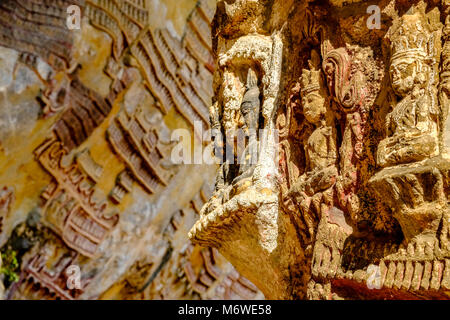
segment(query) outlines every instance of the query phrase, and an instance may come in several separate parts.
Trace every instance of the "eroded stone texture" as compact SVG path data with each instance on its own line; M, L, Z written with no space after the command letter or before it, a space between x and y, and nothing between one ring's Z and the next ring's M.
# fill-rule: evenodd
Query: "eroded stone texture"
M380 6L380 29L368 29L368 1L260 0L213 1L99 0L5 0L0 3L0 242L1 254L0 297L11 299L250 299L266 297L272 299L448 299L450 294L449 198L449 56L450 4L448 0L382 0L369 2ZM173 130L186 127L192 133L194 123L224 134L214 142L219 149L234 143L225 133L241 129L249 135L250 144L242 149L244 162L238 165L228 159L220 166L213 192L214 166L187 166L170 163ZM81 30L69 31L66 26L67 5L79 4L83 17ZM74 267L79 267L79 286L72 288ZM248 157L253 149L261 150L256 165Z
M363 1L243 1L219 1L213 23L213 49L217 64L214 79L214 99L211 109L212 127L223 133L248 125L248 109L259 113L258 129L266 129L266 134L255 139L262 152L250 176L236 164L225 161L218 173L215 192L200 214L200 219L191 230L190 237L194 243L216 247L241 273L258 286L268 299L448 299L450 295L448 152L449 66L449 1L424 1L383 0L369 2L380 9L380 28L369 29L367 3ZM248 99L249 90L259 91L259 99ZM257 79L251 82L259 88L250 89L248 84L254 73ZM219 141L216 146L223 149L228 141Z
M0 214L0 242L3 264L0 259L0 299L160 299L265 298L257 288L237 272L217 250L192 244L186 237L204 203L210 197L215 168L208 165L180 165L171 162L171 152L175 142L171 136L175 129L188 129L194 140L182 142L201 144L200 137L194 134L193 125L198 121L203 129L208 129L214 66L211 39L211 26L215 5L215 1L85 0L74 1L62 0L7 0L0 3ZM82 15L81 30L69 30L66 24L68 5L79 5Z

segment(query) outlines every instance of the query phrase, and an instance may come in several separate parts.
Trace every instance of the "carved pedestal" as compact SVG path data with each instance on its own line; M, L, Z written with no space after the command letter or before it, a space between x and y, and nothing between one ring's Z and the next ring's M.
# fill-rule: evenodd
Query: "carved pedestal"
M450 167L450 163L444 159L440 158L435 158L419 163L387 168L379 172L369 180L369 187L376 196L379 203L389 208L392 212L393 216L397 219L401 226L403 234L407 243L411 241L434 241L437 235L438 230L442 223L442 219L448 218L448 207L446 194Z
M369 16L362 1L334 1L326 2L272 0L270 13L259 1L219 1L216 16L215 46L218 67L215 78L215 102L212 113L215 127L222 132L242 127L247 117L240 106L249 102L245 80L249 70L256 70L260 100L249 103L254 113L260 113L259 129L279 129L279 147L274 149L275 140L257 139L263 151L253 173L240 185L234 184L239 168L224 164L219 172L216 193L202 211L201 218L190 234L194 242L217 247L237 268L263 291L267 298L348 299L446 299L450 296L449 193L449 35L448 1L380 1L375 3L380 11L379 17ZM279 153L278 170L273 170L273 153ZM376 17L381 21L375 29L368 22Z

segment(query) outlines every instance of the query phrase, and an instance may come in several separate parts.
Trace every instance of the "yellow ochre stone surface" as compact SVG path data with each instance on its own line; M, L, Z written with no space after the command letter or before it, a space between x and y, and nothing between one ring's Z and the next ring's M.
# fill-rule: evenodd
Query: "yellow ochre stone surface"
M213 51L216 62L211 123L217 131L242 129L264 132L253 137L253 143L260 152L255 164L224 162L217 173L215 191L200 213L200 218L188 235L194 243L217 248L241 274L254 283L268 299L309 299L318 300L363 299L449 299L450 280L449 175L448 139L450 135L448 123L449 97L450 4L447 0L313 1L244 0L218 2L213 24Z
M151 299L299 299L322 300L363 299L450 299L450 116L450 1L442 0L321 1L317 0L75 0L71 1L25 0L1 0L0 5L0 220L0 299ZM217 156L226 155L228 146L243 152L238 163L227 159L218 164L177 162L180 150L207 155L213 145ZM241 130L248 136L243 149L225 134ZM80 7L80 16L67 12L68 3ZM206 132L210 129L217 134L212 142Z
M192 244L187 236L202 206L210 198L216 166L172 163L171 152L177 141L172 141L172 133L184 128L192 137L182 142L186 146L206 145L192 130L198 120L203 130L209 129L208 110L211 103L214 64L212 56L211 23L215 9L215 1L205 0L162 1L158 0L71 1L81 8L80 29L69 29L67 22L68 1L22 1L21 7L8 0L0 4L0 63L2 70L0 85L0 249L1 254L0 299L262 299L262 293L246 279L215 249ZM79 279L70 278L70 270L78 270ZM16 36L4 30L22 29ZM45 27L39 19L46 19Z

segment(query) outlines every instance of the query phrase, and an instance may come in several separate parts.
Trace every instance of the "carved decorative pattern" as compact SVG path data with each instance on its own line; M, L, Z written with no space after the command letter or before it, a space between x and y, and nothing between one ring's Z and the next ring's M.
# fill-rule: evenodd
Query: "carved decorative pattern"
M78 254L72 251L66 252L63 250L59 250L47 243L34 255L28 260L23 270L18 284L16 284L17 288L13 294L13 299L54 300L76 300L84 291L89 284L91 279L80 273L80 282L81 288L68 289L69 276L74 275L68 272L70 267L78 266Z
M67 1L65 0L51 1L47 0L40 2L32 0L3 1L0 5L0 44L31 54L36 54L40 56L56 70L64 70L72 67L72 55L71 51L73 44L73 37L67 35L66 28L67 6L74 4L84 7L84 0Z
M111 124L107 132L109 141L114 149L126 163L131 172L137 181L150 193L154 193L160 185L167 186L171 173L162 167L162 162L166 156L166 151L167 147L163 146L159 140L158 133L148 121L144 110L140 110L129 117L125 112L120 113L115 122Z
M200 1L198 5L190 17L183 42L172 37L167 30L158 30L154 31L147 27L148 14L144 14L146 8L136 3L132 4L125 0L108 1L104 0L88 0L87 13L94 26L109 33L114 40L114 53L117 60L122 56L124 48L129 44L131 53L136 60L150 90L159 102L159 106L165 114L174 107L193 125L195 121L201 121L206 128L208 124L208 110L211 94L207 88L211 87L213 67L210 40L210 23L212 15L211 10L204 1Z
M93 257L98 247L109 232L118 222L118 215L106 216L107 203L95 188L95 181L82 171L76 163L67 166L63 164L67 151L59 141L48 140L35 151L37 159L44 168L53 176L54 180L46 189L42 195L46 202L44 206L44 219L51 229L61 236L68 246L89 257Z
M345 112L352 112L363 105L366 94L362 86L363 82L360 74L352 75L352 67L351 58L345 48L338 48L330 51L325 55L323 63L323 69L326 75L329 88L332 95Z
M273 123L280 132L280 141L277 147L279 170L274 174L276 182L272 185L261 177L270 177L270 155L274 142L269 139L261 141L263 169L252 174L246 187L227 190L227 175L236 175L237 169L223 165L217 176L217 191L202 209L200 219L191 230L190 236L194 243L218 248L271 299L448 299L449 270L448 106L448 4L423 0L412 3L392 0L383 5L383 23L380 29L366 29L366 13L359 6L342 6L342 2L292 4L285 16L279 11L267 18L273 23L270 27L259 21L265 6L250 1L234 2L220 1L213 24L214 55L219 66L214 81L216 100L211 110L211 126L227 129L242 127L244 122L240 117L239 108L248 89L244 81L248 70L257 66L263 86L261 93L263 109L271 102L267 83L273 79L273 87L283 90L276 98L276 107L270 115L264 113L264 128L270 130ZM278 78L277 52L274 48L277 37L282 38L284 46L282 76ZM379 271L378 289L369 288L373 268ZM262 277L271 278L270 285L258 280ZM262 49L265 40L274 51ZM273 196L281 201L263 201ZM283 9L282 1L272 5ZM241 13L248 12L244 22ZM266 73L274 76L264 80ZM326 80L328 91L324 85L321 79Z
M117 204L121 202L124 196L132 190L132 186L134 179L132 175L126 170L124 170L118 175L116 183L113 189L110 194L110 199Z

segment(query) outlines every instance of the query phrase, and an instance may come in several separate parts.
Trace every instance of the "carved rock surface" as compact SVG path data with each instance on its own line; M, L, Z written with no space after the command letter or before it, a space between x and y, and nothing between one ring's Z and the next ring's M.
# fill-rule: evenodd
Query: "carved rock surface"
M0 8L0 296L5 299L349 299L450 299L450 127L450 4L448 0L346 0L180 0L2 0ZM224 158L220 165L175 163L173 155L174 145L208 147L202 133L212 128L217 156L227 156L227 146L244 153ZM249 144L236 146L234 137L226 134L242 130ZM179 129L186 129L191 137L180 142L172 138ZM67 11L70 4L79 7L79 18ZM70 22L79 22L79 28L69 28Z
M266 133L257 137L260 153L252 174L248 176L235 164L227 160L218 171L215 193L201 211L200 219L191 230L190 237L194 243L215 247L270 299L449 299L449 235L448 141L449 75L449 2L433 0L404 1L400 0L360 1L243 1L218 1L213 27L213 50L217 65L214 78L213 126L224 135L228 130L238 128L248 117L239 105L246 100L248 75L256 71L260 100L253 103L254 114L259 112L259 128ZM227 143L217 144L225 149Z
M265 297L252 283L237 272L217 250L192 244L187 236L201 208L210 196L216 167L209 165L175 164L170 156L176 142L171 137L176 129L186 129L195 145L207 146L194 131L194 125L208 130L214 67L212 52L211 26L216 1L114 0L7 0L0 3L0 255L0 299L256 299Z

